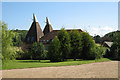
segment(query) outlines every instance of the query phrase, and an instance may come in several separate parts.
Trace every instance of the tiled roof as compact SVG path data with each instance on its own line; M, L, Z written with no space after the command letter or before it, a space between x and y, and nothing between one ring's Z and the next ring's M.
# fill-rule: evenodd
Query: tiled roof
M44 35L45 35L53 30L51 24L50 26L47 16L46 19L46 25L43 31Z
M61 30L53 30L53 31L48 33L42 37L41 36L40 41L45 41L42 43L46 43L47 40L52 40L56 35L57 37L57 33ZM82 32L82 30L80 29L76 29L80 32ZM69 29L71 30L67 30L68 33L72 30L74 29Z
M34 17L33 22L26 36L25 41L25 42L29 43L34 42L39 42L39 40L43 35L44 37L44 35L41 28L40 27L39 23L38 23L36 18L34 14L33 15L33 19Z

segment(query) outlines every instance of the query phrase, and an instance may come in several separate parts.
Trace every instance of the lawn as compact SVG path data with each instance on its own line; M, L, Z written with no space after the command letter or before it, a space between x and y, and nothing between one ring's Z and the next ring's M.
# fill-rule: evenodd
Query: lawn
M8 69L14 69L29 68L42 67L46 67L61 66L67 66L76 65L85 64L97 62L111 61L112 60L105 58L103 58L99 60L83 60L79 61L81 60L74 61L71 59L68 60L64 62L53 62L55 63L51 62L49 61L51 60L41 60L39 63L39 60L16 60L10 61L7 63L2 65L2 68L3 70Z

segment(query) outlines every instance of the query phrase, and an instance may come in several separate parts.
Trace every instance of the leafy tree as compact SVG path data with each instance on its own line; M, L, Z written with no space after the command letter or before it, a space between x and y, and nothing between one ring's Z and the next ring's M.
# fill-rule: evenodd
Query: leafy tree
M120 31L115 31L108 33L103 36L102 38L102 42L107 41L109 41L114 42L117 37L117 35L120 35Z
M110 53L109 57L113 58L118 59L120 60L120 35L117 35L117 36L114 42L113 43L113 44L110 49Z
M71 46L70 45L70 37L67 31L63 28L58 32L58 34L57 35L60 42L61 48L60 49L62 52L62 57L63 61L67 58L70 53Z
M26 36L27 32L27 30L21 30L15 29L17 30L12 30L15 34L13 38L13 45L16 46L21 46L21 45L23 42Z
M94 36L94 39L96 43L101 43L101 37L99 35L95 35L97 36Z
M91 55L92 53L91 54L91 50L95 45L95 43L92 38L89 34L85 32L81 32L81 37L82 41L81 39L82 43L82 52L81 50L82 54L81 52L81 58L86 60L87 59L92 59Z
M70 32L70 36L71 42L70 40L71 46L71 55L74 59L75 61L77 57L80 56L82 47L81 44L81 37L79 32L77 31L79 30L74 30Z
M12 40L14 33L11 31L7 29L7 24L3 22L2 24L0 21L1 26L0 24L0 27L2 27L2 58L3 62L10 60L8 59L13 59L13 54L14 56L13 51L11 48L12 44L13 46Z
M105 49L102 48L102 47L94 45L95 46L91 48L91 54L90 55L91 59L100 59L104 56L101 55L105 54Z
M42 43L38 43L37 42L33 43L33 46L31 50L31 54L33 59L39 59L40 62L41 57L42 59L41 55L44 54L44 49L45 51L44 45Z
M50 44L48 51L48 56L51 62L56 62L61 61L62 55L62 54L60 50L61 46L60 47L60 42L58 38L59 37L55 37L51 43Z

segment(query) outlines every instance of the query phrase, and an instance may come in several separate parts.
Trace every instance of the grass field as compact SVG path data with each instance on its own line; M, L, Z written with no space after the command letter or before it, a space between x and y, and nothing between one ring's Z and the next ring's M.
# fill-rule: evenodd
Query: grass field
M84 60L78 61L80 60L74 61L71 59L68 60L64 62L53 62L55 63L51 62L49 61L51 60L41 60L39 63L39 60L16 60L10 61L7 63L2 65L2 68L3 70L8 69L13 69L28 68L42 67L46 67L61 66L67 66L76 65L85 64L97 62L111 61L112 60L105 58L103 58L99 60Z

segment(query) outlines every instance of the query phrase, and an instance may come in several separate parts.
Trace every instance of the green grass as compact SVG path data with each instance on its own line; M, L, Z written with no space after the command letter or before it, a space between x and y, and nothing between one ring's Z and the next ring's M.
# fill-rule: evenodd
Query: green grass
M51 62L49 61L51 60L41 60L39 63L39 60L16 60L10 61L7 63L2 65L2 68L3 70L8 69L13 69L28 68L42 67L46 67L61 66L67 66L76 65L85 64L97 62L111 61L112 60L105 58L103 58L99 60L84 60L78 61L80 60L74 61L70 59L64 62L53 62L55 63Z

